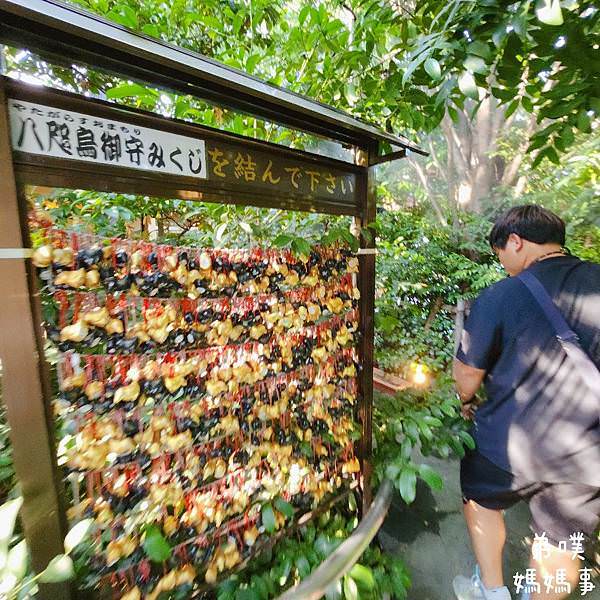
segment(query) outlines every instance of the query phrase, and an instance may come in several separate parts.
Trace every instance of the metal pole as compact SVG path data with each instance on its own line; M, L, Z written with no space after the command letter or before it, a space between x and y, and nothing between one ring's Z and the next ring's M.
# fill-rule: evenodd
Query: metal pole
M51 558L63 551L64 524L60 502L59 482L49 407L49 386L44 374L45 370L38 301L33 297L33 266L27 263L23 250L28 244L25 209L20 205L13 167L5 89L0 83L0 247L6 251L0 261L0 280L3 285L0 319L0 359L2 367L2 393L10 426L14 466L24 500L21 517L32 560L33 569L37 572L43 570ZM50 600L62 600L70 597L69 584L40 586L40 597Z

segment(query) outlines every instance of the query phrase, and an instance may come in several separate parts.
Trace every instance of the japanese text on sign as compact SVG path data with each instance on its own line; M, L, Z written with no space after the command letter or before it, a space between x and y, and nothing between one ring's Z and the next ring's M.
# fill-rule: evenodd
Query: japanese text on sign
M87 115L23 101L10 99L9 106L12 146L14 150L35 154L113 165L178 175L207 178L205 141L157 130L139 127L126 123L93 117Z
M352 177L346 174L334 174L328 171L305 168L290 161L281 161L275 166L272 160L263 156L241 151L234 152L209 144L207 152L210 159L209 163L209 176L216 179L233 180L259 184L265 187L272 187L298 193L313 194L321 194L325 197L330 195L343 197L354 193L355 184Z

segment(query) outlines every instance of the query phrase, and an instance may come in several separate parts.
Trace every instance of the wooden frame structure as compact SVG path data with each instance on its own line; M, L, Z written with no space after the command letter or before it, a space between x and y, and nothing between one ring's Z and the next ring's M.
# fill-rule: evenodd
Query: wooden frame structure
M284 147L52 89L28 86L3 77L0 81L0 281L4 282L3 309L0 313L0 355L2 363L2 393L12 431L14 462L25 501L22 513L25 531L31 550L34 569L42 570L50 558L61 552L66 523L56 460L50 410L50 386L43 355L41 320L33 267L28 259L30 247L22 188L27 184L119 192L352 216L363 230L374 222L376 205L375 164L404 157L406 151L423 152L407 140L379 130L330 107L266 83L191 52L143 36L77 8L52 0L0 0L0 42L31 50L56 63L76 61L150 84L185 93L296 129L324 136L354 147L355 164ZM71 157L44 156L15 150L11 139L9 103L31 103L95 118L203 140L208 152L206 179L110 165L93 165ZM373 363L375 252L372 236L362 236L359 254L360 321L361 335L359 340L362 439L360 445L365 509L370 503L371 416L373 392ZM256 170L253 179L237 175L233 169L236 156L249 157ZM54 586L42 591L45 597L69 598L69 586ZM381 142L397 147L390 155L379 156Z

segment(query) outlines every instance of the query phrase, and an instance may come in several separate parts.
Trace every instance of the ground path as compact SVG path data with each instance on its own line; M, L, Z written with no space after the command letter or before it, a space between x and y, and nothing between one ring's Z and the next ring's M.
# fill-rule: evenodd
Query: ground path
M413 576L413 587L408 596L408 600L455 600L450 583L457 573L471 574L475 563L462 514L458 469L460 464L455 460L439 460L427 457L426 461L442 475L445 483L443 491L431 492L425 484L419 485L416 502L407 509L398 495L394 500L387 519L379 535L385 549L402 555ZM508 538L505 554L504 574L506 583L511 583L515 572L523 573L528 563L530 532L528 527L529 511L526 504L522 503L506 511L506 519ZM600 600L600 581L595 581L596 589L582 597L588 600ZM570 598L579 598L583 596L575 593Z

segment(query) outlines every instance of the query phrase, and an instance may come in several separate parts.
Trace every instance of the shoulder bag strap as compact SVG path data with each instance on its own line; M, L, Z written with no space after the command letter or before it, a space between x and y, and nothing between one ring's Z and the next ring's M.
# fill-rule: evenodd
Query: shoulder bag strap
M526 286L543 311L546 317L552 326L562 347L590 389L600 397L600 371L580 345L578 336L570 327L562 314L540 281L530 272L525 271L518 275L518 279Z

